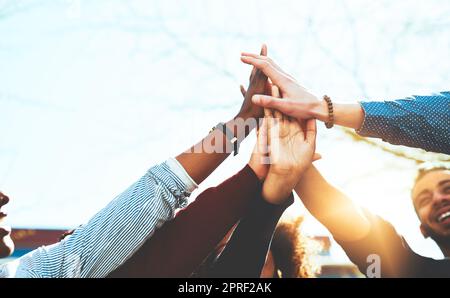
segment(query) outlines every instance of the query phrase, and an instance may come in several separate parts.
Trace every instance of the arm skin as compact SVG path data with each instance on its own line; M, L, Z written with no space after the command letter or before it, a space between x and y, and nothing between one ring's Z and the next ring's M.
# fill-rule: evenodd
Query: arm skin
M358 134L364 137L378 138L395 145L402 145L438 153L450 154L450 129L450 92L442 92L438 94L427 96L415 96L403 99L383 101L363 101L359 103L343 104L333 102L335 123L337 125L355 129ZM301 97L293 99L286 99L282 101L265 96L258 96L254 98L254 102L265 107L271 107L298 119L304 119L314 118L324 122L328 121L328 110L326 102L317 98L305 100Z
M310 213L326 227L333 235L336 238L343 241L354 241L362 239L369 234L371 227L369 220L364 215L361 209L356 205L343 193L328 183L314 166L311 166L304 174L302 178L295 188L295 190Z
M292 190L300 178L301 174L307 170L313 159L315 148L316 127L315 120L307 120L303 128L298 121L285 117L277 111L265 110L265 119L259 131L257 142L257 147L263 143L267 144L268 154L270 158L270 167L265 178L261 196L252 206L251 210L242 218L219 258L214 265L209 275L215 277L259 277L263 268L272 237L278 221L285 209L293 203ZM275 86L271 87L271 96L279 97L279 89Z
M124 265L108 276L110 277L189 277L229 231L242 217L248 210L254 200L260 196L262 189L261 183L267 174L267 165L261 163L262 154L260 136L247 166L237 174L217 186L206 190L198 196L196 200L178 213L175 219L161 227Z
M123 267L113 273L110 277L134 276L139 277L189 277L225 235L246 212L254 198L262 198L262 188L260 180L266 178L265 183L273 181L269 184L274 186L263 199L274 204L283 204L288 196L281 197L288 187L290 193L298 180L294 183L290 182L294 173L299 173L311 163L315 146L315 121L310 121L309 128L306 132L302 131L298 122L294 120L283 119L280 123L281 128L276 136L276 130L268 132L267 120L259 132L256 145L248 166L242 171L217 187L209 189L201 194L193 203L179 213L172 222L167 223L156 232ZM269 153L273 163L267 172L267 165L261 161L265 151L261 151L265 139L273 137L280 141L281 150L274 150ZM287 153L292 154L294 147L302 154L293 158L286 158ZM267 117L272 118L271 112ZM268 222L269 226L275 223Z
M362 126L364 119L364 111L360 104L356 103L352 104L348 104L336 103L333 102L334 116L334 123L337 125L355 129L355 130L359 130ZM310 111L311 117L323 122L328 122L328 110L327 103L323 100L313 103L313 107Z
M327 104L324 100L320 100L317 96L303 87L291 76L285 72L272 60L268 57L249 53L242 53L241 59L244 63L252 65L268 76L271 80L280 90L283 95L281 99L273 96L256 94L252 99L254 103L265 108L275 109L286 115L296 118L298 120L304 120L313 118L324 122L328 121L328 111ZM358 103L352 104L345 104L333 103L334 108L335 124L352 128L358 129L362 126L364 118L364 111Z
M317 170L312 166L304 175L295 190L311 214L323 224L330 231L337 242L344 250L352 262L357 265L360 271L370 277L374 269L370 267L373 261L369 256L378 256L381 263L379 269L380 277L401 277L405 278L444 277L450 277L450 260L436 260L418 255L411 249L403 237L399 235L391 224L352 203L350 199L337 189L327 183Z
M161 227L125 264L112 273L108 277L189 277L231 228L243 215L253 197L261 194L261 184L259 180L263 178L265 172L264 167L257 163L258 154L253 154L248 166L234 176L217 187L206 190L190 205L178 213L175 219ZM215 130L187 152L181 154L176 158L193 180L198 183L202 182L229 154L194 150L205 143L213 144L217 141L226 144L226 138L222 132ZM252 73L249 90L244 94L245 99L240 111L236 117L245 119L261 117L264 110L252 104L251 97L255 92L266 91L267 77L254 69ZM230 130L236 132L236 126L234 120L225 123ZM266 53L265 45L261 52Z
M335 110L336 124L356 129L356 132L363 137L369 137L378 138L395 145L402 145L415 148L419 148L429 151L439 153L450 154L450 132L449 128L450 124L450 92L441 92L441 93L430 95L417 95L402 99L383 101L363 101L357 104L334 104ZM327 117L327 112L324 106L319 103L315 105L321 107L313 110L312 116L317 118L322 121L326 121Z

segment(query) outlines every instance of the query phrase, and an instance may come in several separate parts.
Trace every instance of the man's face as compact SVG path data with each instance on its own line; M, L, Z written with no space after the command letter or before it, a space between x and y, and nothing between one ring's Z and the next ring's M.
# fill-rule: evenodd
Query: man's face
M412 192L413 202L421 223L421 229L424 236L432 236L432 238L450 239L450 171L446 170L436 170L425 174L415 185Z
M9 202L9 198L7 196L0 192L0 258L9 257L7 256L11 255L14 249L14 244L11 238L10 237L11 232L11 228L3 225L4 220L6 217L6 213L2 211L2 207L8 203Z

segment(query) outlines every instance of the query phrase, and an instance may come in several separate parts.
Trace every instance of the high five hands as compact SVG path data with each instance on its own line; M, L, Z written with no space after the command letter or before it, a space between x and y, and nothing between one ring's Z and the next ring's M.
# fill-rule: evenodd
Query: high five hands
M244 63L252 65L269 77L273 84L279 87L283 99L272 96L260 94L253 95L252 101L259 106L278 110L286 115L293 117L299 120L315 118L323 121L327 121L326 103L321 101L313 94L302 86L291 76L285 72L271 59L265 56L249 53L242 53L241 59Z
M276 110L264 109L264 120L257 133L257 142L251 158L249 164L261 180L264 180L262 194L265 200L273 204L280 204L290 197L292 191L299 181L302 175L309 167L312 161L319 159L319 155L315 154L316 128L316 124L314 119L304 120L298 121L283 114ZM275 86L271 86L271 96L278 99L280 95L279 89Z
M253 96L252 101L256 104L266 108L270 108L278 110L286 115L293 117L299 120L304 119L316 118L317 112L321 110L321 105L324 105L317 97L302 86L291 76L285 72L271 59L265 56L249 53L242 53L241 59L244 63L252 65L269 77L273 84L277 86L280 90L282 95L282 99L277 97L259 94Z

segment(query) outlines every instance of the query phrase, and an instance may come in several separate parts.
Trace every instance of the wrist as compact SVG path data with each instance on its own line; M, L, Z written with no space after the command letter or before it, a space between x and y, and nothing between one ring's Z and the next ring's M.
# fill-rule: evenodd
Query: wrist
M360 129L364 121L365 114L363 109L359 103L349 104L338 104L334 103L334 110L335 124L346 127L356 129L356 130Z
M285 187L275 187L270 183L266 183L266 180L263 185L262 192L261 194L263 199L267 202L274 205L280 205L284 203L287 198L289 198L290 194L293 191Z
M312 107L310 111L310 115L311 117L323 122L326 122L328 119L328 109L327 102L324 100L319 100L315 102L314 102Z
M262 165L258 163L259 162L253 159L255 158L253 158L248 162L248 166L250 167L257 177L261 182L264 181L267 171L264 167L266 165Z
M238 113L234 118L224 124L234 133L234 136L239 139L237 140L240 142L247 137L250 132L255 128L257 127L258 121L258 120L253 117L243 113Z
M270 203L275 204L280 204L284 202L290 195L295 186L298 182L297 178L294 180L292 176L280 175L273 173L269 172L264 182L262 191L262 195L265 200Z

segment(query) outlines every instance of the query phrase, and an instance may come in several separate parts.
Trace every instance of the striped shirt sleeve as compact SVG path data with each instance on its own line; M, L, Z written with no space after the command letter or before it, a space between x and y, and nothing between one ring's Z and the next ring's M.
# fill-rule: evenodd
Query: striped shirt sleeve
M123 263L165 222L173 218L176 209L183 207L187 204L187 198L197 185L193 181L176 160L172 159L159 165L152 167L145 175L112 201L92 218L88 223L77 228L74 233L58 243L38 248L10 264L5 264L0 270L4 274L15 277L50 277L54 278L77 277L88 277L95 278L104 277ZM179 176L174 173L185 173Z
M356 131L362 136L380 138L392 144L421 148L425 150L439 153L450 154L450 92L442 92L437 94L426 96L414 96L404 99L385 101L361 102L360 104L366 114L361 129Z

